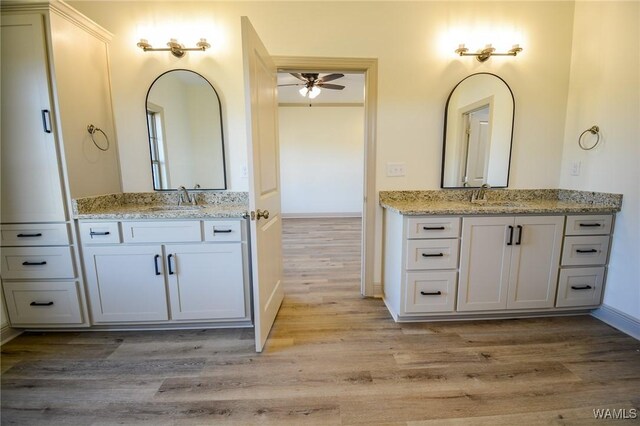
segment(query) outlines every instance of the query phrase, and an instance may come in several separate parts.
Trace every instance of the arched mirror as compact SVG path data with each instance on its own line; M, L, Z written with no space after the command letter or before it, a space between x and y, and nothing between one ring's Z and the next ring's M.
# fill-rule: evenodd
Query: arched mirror
M214 87L200 74L187 70L173 70L160 75L152 84L148 91L146 99L146 112L154 190L174 190L181 186L192 188L226 190L226 178L221 103Z
M487 73L479 73L468 76L455 86L448 99L445 110L445 120L441 188L479 187L487 183L492 187L508 187L515 104L512 91L504 80L495 75Z

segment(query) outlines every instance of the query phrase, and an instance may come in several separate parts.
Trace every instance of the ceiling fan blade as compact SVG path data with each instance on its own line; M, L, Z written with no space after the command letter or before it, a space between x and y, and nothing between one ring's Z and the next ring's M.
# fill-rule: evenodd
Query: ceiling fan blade
M345 88L345 86L341 85L333 84L317 83L316 85L321 88L326 89L341 90Z
M322 82L326 82L330 81L344 77L344 74L338 73L332 73L334 74L329 74L320 78L321 83Z
M299 83L294 83L290 84L284 84L278 85L278 87L291 86L305 86L305 84Z
M302 81L307 82L308 80L303 77L300 73L290 73L290 75L291 75L298 79Z

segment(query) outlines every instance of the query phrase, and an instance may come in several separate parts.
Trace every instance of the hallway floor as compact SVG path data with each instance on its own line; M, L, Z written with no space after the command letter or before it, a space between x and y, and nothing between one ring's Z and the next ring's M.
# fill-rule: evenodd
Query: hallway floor
M284 219L285 298L264 353L255 354L252 329L192 330L188 331L25 333L2 347L1 423L29 425L184 424L296 424L483 425L604 424L594 418L593 409L640 409L640 342L588 316L490 321L395 324L380 299L363 299L360 295L360 219Z

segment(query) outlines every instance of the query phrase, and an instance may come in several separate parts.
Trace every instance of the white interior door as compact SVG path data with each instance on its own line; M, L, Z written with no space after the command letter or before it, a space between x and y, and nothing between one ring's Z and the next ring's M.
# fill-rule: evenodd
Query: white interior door
M279 165L277 98L277 69L247 17L242 17L241 23L242 29L246 106L247 104L249 199L251 214L250 224L255 335L256 351L261 352L264 346L284 296L282 281L282 235Z

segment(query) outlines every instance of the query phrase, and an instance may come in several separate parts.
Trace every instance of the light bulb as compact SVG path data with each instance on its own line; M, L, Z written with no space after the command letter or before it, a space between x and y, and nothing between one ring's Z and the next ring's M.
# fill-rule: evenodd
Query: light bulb
M309 91L310 90L306 87L304 87L300 89L299 92L301 96L306 97L306 96Z
M319 87L315 86L311 88L308 95L310 99L314 99L315 98L321 93L321 89Z

